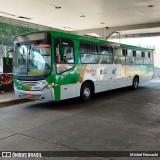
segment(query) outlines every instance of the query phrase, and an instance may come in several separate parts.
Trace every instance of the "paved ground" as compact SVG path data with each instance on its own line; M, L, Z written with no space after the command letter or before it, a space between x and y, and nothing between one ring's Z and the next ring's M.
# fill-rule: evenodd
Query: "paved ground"
M7 102L17 99L13 91L11 91L5 92L7 91L3 92L5 91L0 91L0 104L4 104L2 103Z
M28 102L23 104L0 107L0 151L8 151L12 150L17 151L58 151L75 151L119 151L156 151L160 150L160 79L155 79L142 85L141 85L139 89L134 91L127 88L120 89L97 94L91 102L84 104L78 101L80 99L72 99L64 101L43 103L39 102ZM81 159L85 160L90 159L96 160L101 159L105 159L112 160L117 159L112 157L108 158L73 158L66 158L68 160L76 160ZM117 158L121 160L126 160L130 158ZM135 159L147 159L145 158L132 158ZM60 160L64 158L54 158ZM42 159L48 159L47 157Z

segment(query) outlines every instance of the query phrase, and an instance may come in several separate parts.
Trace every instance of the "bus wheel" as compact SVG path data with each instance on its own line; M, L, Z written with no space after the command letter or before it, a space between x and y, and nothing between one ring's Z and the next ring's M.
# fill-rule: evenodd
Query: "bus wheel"
M132 89L137 89L139 84L139 80L138 76L135 76L133 80L132 87L131 85Z
M93 95L93 88L91 84L87 82L83 84L81 88L80 97L82 101L82 102L86 102L90 100L91 100L91 99Z

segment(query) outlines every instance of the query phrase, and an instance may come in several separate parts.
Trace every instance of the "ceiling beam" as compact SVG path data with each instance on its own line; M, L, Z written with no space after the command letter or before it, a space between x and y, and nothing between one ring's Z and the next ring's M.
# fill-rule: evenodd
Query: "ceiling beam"
M140 29L155 28L160 27L160 22L154 22L156 23L152 23L138 24L133 25L119 26L112 27L98 28L94 29L82 30L72 31L72 33L85 35L86 34L91 33L95 33L99 35L102 39L106 39L108 38L114 33L118 31L122 31L133 30Z
M108 38L112 39L116 39L119 38L117 39L126 38L134 38L147 37L151 37L160 36L160 32L156 32L152 33L143 33L129 34L123 35L119 34L119 36L117 33L117 36L112 36Z

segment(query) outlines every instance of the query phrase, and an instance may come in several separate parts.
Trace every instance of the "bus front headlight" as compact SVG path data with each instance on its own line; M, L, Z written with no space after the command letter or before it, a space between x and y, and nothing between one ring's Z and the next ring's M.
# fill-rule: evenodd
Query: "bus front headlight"
M54 83L53 83L46 85L42 90L42 92L46 91L48 89L52 88L54 85Z

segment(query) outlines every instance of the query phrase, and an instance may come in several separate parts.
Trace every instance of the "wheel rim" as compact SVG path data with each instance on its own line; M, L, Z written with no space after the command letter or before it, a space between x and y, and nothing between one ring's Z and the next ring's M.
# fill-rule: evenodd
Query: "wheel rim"
M86 98L90 97L91 92L89 88L87 86L86 88L85 86L84 91L83 93Z

